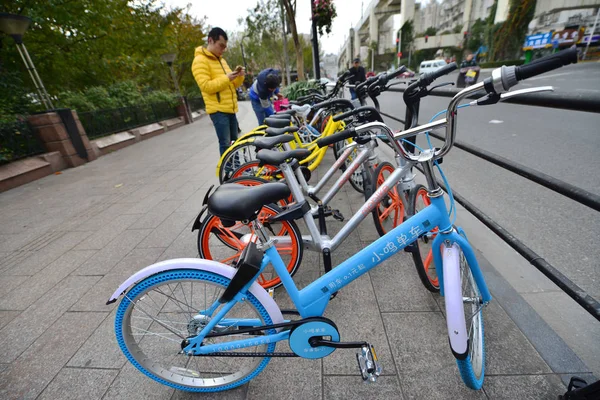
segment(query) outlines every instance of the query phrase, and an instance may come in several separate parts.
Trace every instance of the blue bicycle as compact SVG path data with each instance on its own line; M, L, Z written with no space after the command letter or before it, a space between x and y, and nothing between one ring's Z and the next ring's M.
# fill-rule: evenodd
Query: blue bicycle
M199 259L178 259L161 262L143 269L126 280L109 299L110 304L123 295L116 314L115 328L118 344L130 362L150 378L177 389L195 392L211 392L232 389L247 382L259 374L273 357L300 357L314 359L325 357L338 348L358 348L358 367L363 380L375 381L382 371L373 346L367 342L342 342L336 324L323 316L332 295L385 260L436 228L432 250L441 293L444 298L449 341L463 380L470 388L479 389L483 385L485 360L482 308L492 300L473 251L461 229L454 226L448 213L443 193L434 176L435 161L449 152L454 144L457 120L456 111L460 101L480 90L485 90L488 94L473 103L480 105L492 104L503 99L506 91L520 80L575 62L577 51L567 50L522 67L504 67L494 70L491 77L460 92L451 101L444 119L395 134L382 122L372 122L336 134L339 140L383 133L389 137L398 153L407 161L406 165L394 171L358 212L367 215L381 200L404 169L419 164L424 170L431 204L303 289L298 290L279 254L268 229L256 219L262 206L286 198L291 193L285 184L274 183L251 187L231 184L220 186L208 200L209 211L223 220L252 222L258 237L257 243L252 242L244 249L236 268L212 261ZM255 281L269 262L274 266L301 319L285 320L282 311L265 290ZM417 156L407 152L402 141L408 137L445 126L445 141L442 149L424 149ZM281 341L288 341L290 352L275 352L276 344Z

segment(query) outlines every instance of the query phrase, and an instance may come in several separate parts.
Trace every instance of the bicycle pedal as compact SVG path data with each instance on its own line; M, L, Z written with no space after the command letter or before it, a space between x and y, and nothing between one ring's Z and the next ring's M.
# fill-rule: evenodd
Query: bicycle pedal
M339 210L331 210L332 215L334 219L339 221L342 222L346 219L344 217Z
M360 372L363 380L366 381L375 382L382 372L382 368L380 363L378 361L374 347L371 345L361 347L361 351L356 354Z

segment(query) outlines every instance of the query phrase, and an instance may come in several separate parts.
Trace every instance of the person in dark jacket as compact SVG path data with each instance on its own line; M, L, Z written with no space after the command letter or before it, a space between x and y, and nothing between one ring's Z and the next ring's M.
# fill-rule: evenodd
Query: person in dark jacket
M477 62L475 61L474 56L473 54L468 54L465 59L461 62L460 69L473 66L477 66Z
M365 81L366 79L365 69L360 65L360 59L356 57L353 61L353 66L349 70L351 74L349 81L350 84L355 85ZM352 100L357 98L356 92L355 92L354 88L350 88L350 91Z
M279 93L279 87L281 82L281 78L278 70L270 68L264 70L259 73L256 79L250 88L249 95L253 109L256 115L259 125L262 125L265 119L274 113L273 105L271 100L274 95L280 98L284 97Z

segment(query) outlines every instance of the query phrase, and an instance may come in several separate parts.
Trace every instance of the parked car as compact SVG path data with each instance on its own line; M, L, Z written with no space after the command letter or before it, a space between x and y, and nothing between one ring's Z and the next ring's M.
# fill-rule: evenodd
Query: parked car
M421 62L419 69L420 74L433 72L443 67L447 64L445 60L437 59L439 60L428 60Z

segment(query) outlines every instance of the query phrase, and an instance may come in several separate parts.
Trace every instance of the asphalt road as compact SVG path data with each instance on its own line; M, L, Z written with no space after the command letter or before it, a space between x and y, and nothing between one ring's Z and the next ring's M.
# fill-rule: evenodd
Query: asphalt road
M600 216L597 212L459 149L455 148L444 160L443 169L453 188L490 216L594 297L600 300ZM523 105L499 104L492 106L467 108L459 111L457 140L471 144L520 163L594 193L600 194L600 114L561 110ZM595 94L600 93L600 62L591 62L567 67L533 78L517 87L527 87L553 85L557 94L572 91ZM400 93L386 92L380 98L382 111L403 119L405 110ZM449 98L431 96L421 102L420 123L425 123L437 112L446 108ZM391 126L400 129L400 123L386 119ZM482 77L489 76L490 71L482 71ZM448 80L456 80L456 72Z

